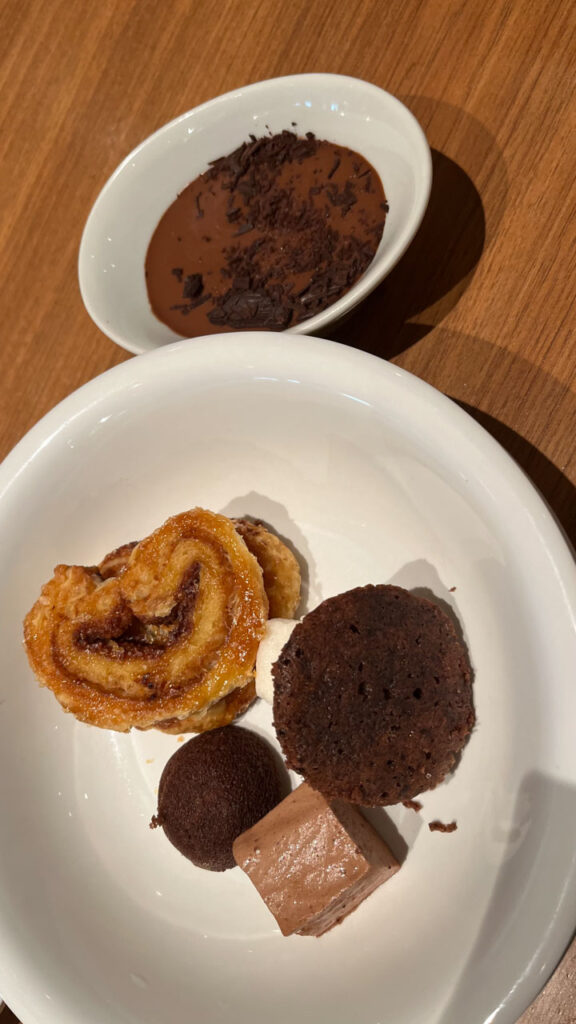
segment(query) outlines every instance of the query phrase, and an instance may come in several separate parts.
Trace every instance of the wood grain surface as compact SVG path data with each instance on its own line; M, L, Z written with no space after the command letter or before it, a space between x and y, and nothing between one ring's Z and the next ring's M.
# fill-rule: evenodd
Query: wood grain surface
M98 332L82 306L75 265L83 225L102 184L128 151L167 120L220 93L268 77L308 71L345 73L372 81L397 95L418 116L433 149L434 181L429 209L418 237L391 276L337 333L337 339L395 361L459 401L518 460L544 495L572 542L576 544L576 402L574 328L576 233L574 66L576 62L576 7L560 0L347 0L165 0L102 0L94 5L75 0L2 0L0 7L0 305L0 458L48 410L82 383L130 356ZM576 954L573 948L540 997L521 1019L523 1024L576 1024ZM1 1024L14 1019L6 1010Z

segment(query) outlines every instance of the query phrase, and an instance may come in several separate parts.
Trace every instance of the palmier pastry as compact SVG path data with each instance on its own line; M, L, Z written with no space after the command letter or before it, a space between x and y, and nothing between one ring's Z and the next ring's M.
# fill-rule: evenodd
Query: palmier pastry
M262 569L264 585L269 605L268 618L293 618L300 600L301 586L301 575L297 559L288 547L260 521L243 518L236 518L231 521ZM115 549L104 558L98 567L99 574L105 579L116 575L127 566L131 553L137 542L132 542Z
M237 530L262 568L264 584L269 604L269 618L293 618L300 601L301 577L298 561L290 549L274 534L269 531L262 522L242 518L233 520Z
M233 524L262 569L264 586L269 605L268 618L293 618L300 600L301 576L297 559L287 546L261 522L244 519L233 519ZM157 724L162 731L178 734L185 732L199 732L227 725L246 710L256 697L255 681L252 674L246 684L237 688L220 700L201 711L190 715L184 720L174 719ZM105 559L105 566L114 565L125 549L130 549L131 545L127 545L111 554Z
M171 731L200 731L225 724L248 706L254 696L253 667L269 609L260 565L229 518L199 508L176 516L139 543L126 545L109 554L98 567L59 565L24 622L25 643L30 663L41 684L50 688L64 708L86 723L118 731L156 726Z

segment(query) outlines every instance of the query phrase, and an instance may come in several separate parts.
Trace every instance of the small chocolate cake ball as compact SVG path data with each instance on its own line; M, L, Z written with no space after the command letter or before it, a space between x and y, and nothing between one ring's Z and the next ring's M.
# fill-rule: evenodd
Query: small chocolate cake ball
M274 723L288 766L303 775L310 785L329 798L339 798L359 805L387 805L410 799L441 782L454 768L475 722L470 668L466 650L448 616L436 605L396 586L366 586L328 599L306 616L295 628L272 669L274 681Z
M193 738L175 752L166 764L161 777L158 799L158 813L152 820L151 827L161 826L172 844L197 866L214 871L222 871L235 865L231 847L237 836L252 826L280 802L283 796L284 781L272 747L264 739L244 728L232 725L203 733Z

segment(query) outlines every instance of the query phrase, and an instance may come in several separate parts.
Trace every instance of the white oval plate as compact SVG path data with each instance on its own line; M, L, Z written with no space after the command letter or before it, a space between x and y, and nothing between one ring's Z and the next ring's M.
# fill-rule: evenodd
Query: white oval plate
M119 345L137 355L176 340L179 336L154 316L148 303L144 273L146 250L158 221L177 195L214 160L232 151L254 133L258 136L291 128L301 134L311 130L318 137L358 151L372 163L381 178L390 208L380 245L367 271L344 296L320 313L290 329L290 333L313 334L348 313L378 285L403 255L421 223L429 197L432 169L430 150L424 134L415 117L398 99L373 84L351 77L324 73L287 76L251 84L210 100L164 125L129 154L105 184L90 213L82 237L79 254L79 284L85 307L99 328Z
M305 1021L339 1024L513 1024L557 963L576 923L576 686L576 577L571 554L540 497L502 449L457 406L415 377L369 355L319 339L256 333L179 343L112 369L65 400L25 437L0 469L0 631L3 669L0 681L0 991L26 1024L175 1024L183 1019L201 1024L295 1024ZM402 870L341 925L321 939L284 937L240 869L216 875L195 868L149 827L160 771L179 740L160 734L117 735L78 724L32 679L21 644L21 621L57 562L94 564L108 549L146 534L170 515L197 504L227 513L259 515L292 541L307 565L307 606L355 585L383 581L428 590L451 605L461 622L474 667L477 726L453 779L422 798L422 814L399 806L389 812L409 848ZM257 704L245 724L271 735L270 710ZM449 835L428 831L430 820L457 821L458 830Z

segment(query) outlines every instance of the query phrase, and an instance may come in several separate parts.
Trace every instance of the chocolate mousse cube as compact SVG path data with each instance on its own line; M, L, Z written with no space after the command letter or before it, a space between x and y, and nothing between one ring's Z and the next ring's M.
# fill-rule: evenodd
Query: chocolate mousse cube
M388 847L358 809L340 800L328 801L304 782L263 818L236 839L233 845L233 853L237 863L245 872L276 919L283 934L321 935L338 923L361 903L370 893L394 874L400 865Z

